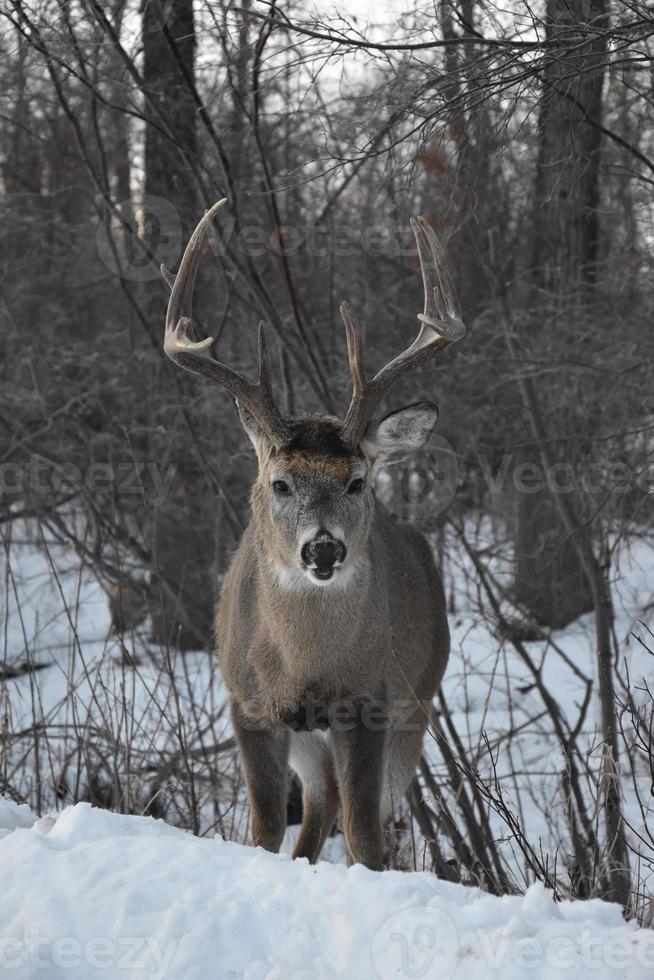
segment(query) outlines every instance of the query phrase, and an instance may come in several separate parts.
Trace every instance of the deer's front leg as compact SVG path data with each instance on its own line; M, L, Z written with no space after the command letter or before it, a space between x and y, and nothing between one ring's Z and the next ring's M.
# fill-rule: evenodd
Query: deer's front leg
M366 700L362 703L353 703L349 722L337 719L332 724L331 735L343 807L343 828L350 857L353 862L359 862L373 870L382 870L384 866L384 853L381 814L381 802L385 747L388 730L388 718L385 705L379 701Z
M289 741L288 733L282 730L265 728L245 715L237 702L232 701L232 719L234 731L240 748L241 760L245 775L251 811L251 824L253 844L274 852L279 851L286 827L286 808Z

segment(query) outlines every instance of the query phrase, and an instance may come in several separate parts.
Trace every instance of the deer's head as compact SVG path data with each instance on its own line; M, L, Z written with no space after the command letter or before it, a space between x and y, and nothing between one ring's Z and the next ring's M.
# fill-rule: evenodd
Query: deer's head
M425 293L424 311L418 317L422 325L414 342L369 380L364 371L361 330L351 307L342 304L352 388L351 402L345 418L321 417L284 418L273 400L263 330L259 328L257 383L252 382L207 354L213 338L195 342L188 339L189 317L181 314L189 306L206 231L226 200L221 200L199 222L187 246L176 277L162 267L162 273L171 290L166 319L164 351L179 366L218 382L235 395L242 423L255 448L260 468L251 499L262 550L282 581L289 586L309 583L322 585L346 583L366 542L374 504L370 478L373 465L379 460L397 462L424 445L437 422L437 406L427 402L411 405L378 421L373 419L377 406L390 386L401 376L426 362L465 334L440 245L424 217L411 221L419 253Z

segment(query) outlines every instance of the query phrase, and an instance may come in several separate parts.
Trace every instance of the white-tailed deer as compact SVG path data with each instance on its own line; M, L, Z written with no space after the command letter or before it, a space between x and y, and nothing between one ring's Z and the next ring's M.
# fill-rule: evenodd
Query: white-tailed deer
M285 829L289 765L303 782L304 817L294 855L316 860L342 800L343 827L350 858L378 870L385 862L383 823L406 790L418 762L432 698L442 677L449 654L449 634L442 586L427 543L415 530L398 524L375 502L370 476L376 460L397 461L424 445L437 421L437 407L423 401L376 421L371 420L381 398L398 377L427 362L465 334L439 244L425 218L412 221L424 281L425 301L418 338L370 380L364 370L360 327L350 306L342 304L353 393L344 421L333 417L284 418L273 401L263 333L260 327L258 380L255 384L207 354L212 338L193 343L188 337L190 300L206 233L224 200L206 212L189 241L176 276L161 269L171 291L166 320L164 352L181 367L219 382L236 398L241 421L257 452L259 473L251 494L252 515L226 577L217 613L217 651L231 698L232 718L247 781L254 843L278 851Z

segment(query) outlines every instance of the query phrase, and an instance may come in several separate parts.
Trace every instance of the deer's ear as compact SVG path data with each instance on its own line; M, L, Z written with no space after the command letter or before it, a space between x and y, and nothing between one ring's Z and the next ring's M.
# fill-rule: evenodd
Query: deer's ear
M392 463L401 461L426 444L436 424L438 417L438 407L430 402L420 402L394 412L378 422L371 422L362 441L362 448L370 458Z
M269 443L258 422L249 410L237 400L236 403L241 423L245 431L252 443L258 456L260 459L266 448L269 448Z

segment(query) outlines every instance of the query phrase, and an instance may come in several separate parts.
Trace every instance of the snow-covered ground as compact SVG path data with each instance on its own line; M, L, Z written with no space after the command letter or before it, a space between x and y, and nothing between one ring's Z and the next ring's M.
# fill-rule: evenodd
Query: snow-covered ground
M636 978L654 975L653 936L623 922L618 908L598 901L556 904L527 871L505 823L490 815L496 842L525 896L499 899L416 872L375 875L361 868L346 869L342 838L331 839L317 869L287 859L294 831L291 827L281 857L240 846L247 838L247 807L224 709L225 692L212 655L163 653L147 644L147 628L124 639L129 657L111 632L106 597L91 573L64 545L51 543L46 554L33 527L25 526L0 562L4 594L0 606L0 660L7 665L40 664L43 668L0 682L0 771L14 794L49 812L86 793L87 765L121 801L112 807L140 812L154 796L170 823L189 828L193 811L200 839L150 819L109 814L82 804L62 812L54 824L8 802L0 806L0 827L17 828L0 840L0 971L16 977L129 976L280 978L295 977L515 977ZM495 631L462 551L450 540L445 574L455 607L451 616L452 654L443 692L462 742L481 772L487 771L490 744L504 792L533 844L549 862L564 870L568 848L560 748L528 667ZM654 660L630 635L652 619L654 550L646 541L623 542L614 564L615 625L623 676L627 669L635 697L643 696L642 678L652 681ZM588 682L597 685L592 615L526 647L571 726L575 726ZM645 808L642 812L625 778L625 812L632 823L631 840L638 847L638 828L652 819L647 769L640 772ZM593 768L597 733L596 695L592 695L579 737ZM447 772L433 742L425 743L439 784L447 786ZM591 806L598 793L590 775L586 790ZM420 869L424 851L418 838L413 849ZM644 885L650 872L644 863L637 869ZM68 791L57 798L55 787L64 783ZM190 766L177 773L183 755ZM443 851L452 855L444 834Z
M201 839L150 818L113 814L81 803L54 817L35 818L27 808L0 801L0 973L17 980L80 978L153 978L175 980L312 980L330 978L399 980L468 978L610 980L649 980L654 973L654 932L623 921L619 907L598 900L556 904L540 884L532 885L523 897L493 897L477 889L445 882L428 873L371 872L361 866L348 868L323 862L316 866L220 839Z
M452 652L442 690L470 758L478 759L482 772L488 764L489 755L484 735L494 752L501 784L531 842L539 842L552 857L558 851L559 860L565 862L567 829L564 818L565 802L563 785L566 763L549 714L546 710L533 674L510 643L494 629L492 610L478 601L478 578L465 555L453 547L448 560L456 603L456 613L450 616ZM599 796L599 774L602 752L594 614L588 613L561 630L524 644L541 680L557 702L564 721L573 729L583 714L578 737L579 749L597 780L587 786L590 804ZM645 626L654 627L654 549L650 540L638 537L622 540L614 555L611 581L615 611L615 633L619 654L615 677L616 699L624 700L623 682L638 705L652 708L650 691L654 688L654 656L636 640L634 634L653 644ZM643 813L627 777L624 783L624 812L632 827L631 840L635 847L644 822L654 823L654 798L650 792L651 776L648 765L636 772L645 809ZM511 578L510 554L490 562L501 584L508 588ZM478 549L493 552L492 529L485 523L476 542ZM514 845L507 838L499 843L506 853ZM427 752L437 761L435 747L426 741ZM505 601L505 614L511 617L512 609ZM589 684L591 693L587 705L584 698ZM628 766L623 758L623 772L628 776Z
M231 736L224 706L225 694L214 658L205 652L165 655L147 645L147 629L124 638L130 657L127 662L116 637L111 635L107 598L92 574L66 546L51 541L46 553L40 529L17 523L9 556L2 555L4 595L0 607L0 660L9 665L36 663L44 668L7 681L2 689L6 725L11 733L23 733L12 751L20 764L10 785L19 796L36 803L36 778L52 785L53 777L78 790L84 786L84 765L104 767L106 782L117 769L130 794L133 776L145 806L150 790L142 775L178 754L194 752L200 784L196 794L202 832L219 831L234 839L245 840L247 816L234 802L235 784L226 778L216 792L216 771L202 773L201 766ZM477 578L462 552L450 540L446 562L447 589L453 593L455 612L450 616L452 651L443 691L463 743L482 772L489 762L484 734L495 752L498 775L530 838L553 854L566 833L562 792L564 760L532 675L513 648L494 633L492 618L479 603ZM654 676L654 660L630 635L652 616L654 551L649 543L637 539L622 545L615 561L616 632L623 660L621 672L629 671L632 690L640 697L641 679ZM593 616L589 614L545 640L528 643L529 652L571 727L576 723L588 681L596 686ZM597 744L597 697L592 695L581 731L583 746L591 760ZM36 720L44 734L38 773L30 728ZM624 805L636 828L643 823L636 801L628 795ZM439 776L444 763L429 738L425 745ZM492 546L492 529L486 525L477 541L479 547ZM51 791L43 790L41 806L56 803ZM228 775L229 758L219 759L222 776ZM86 747L81 764L75 749L83 741ZM139 810L138 799L128 799L125 806ZM508 852L513 845L509 839L499 844ZM496 572L502 577L503 567L496 561ZM522 880L517 855L516 878ZM552 817L561 814L561 827Z

